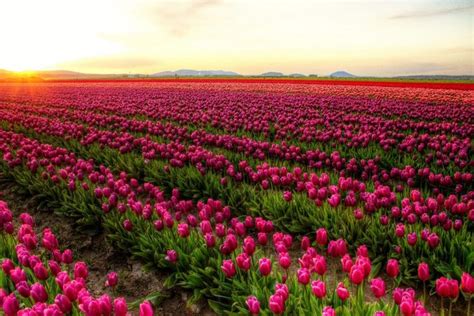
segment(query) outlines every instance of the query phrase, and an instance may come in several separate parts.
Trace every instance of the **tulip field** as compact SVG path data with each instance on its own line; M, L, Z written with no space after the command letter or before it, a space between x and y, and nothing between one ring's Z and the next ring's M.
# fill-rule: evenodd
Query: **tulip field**
M345 82L290 80L184 80L102 81L84 81L0 84L0 181L14 189L16 199L34 199L49 216L72 221L76 230L105 234L107 242L120 254L135 259L146 269L166 274L165 288L189 292L188 305L203 301L213 315L407 315L474 315L474 173L474 85L453 83ZM125 279L113 270L107 273L104 293L97 295L88 269L95 263L86 261L57 240L58 231L36 225L43 215L16 209L6 201L0 201L0 315L158 315L167 311L166 303L151 299L151 293L132 303L117 290Z

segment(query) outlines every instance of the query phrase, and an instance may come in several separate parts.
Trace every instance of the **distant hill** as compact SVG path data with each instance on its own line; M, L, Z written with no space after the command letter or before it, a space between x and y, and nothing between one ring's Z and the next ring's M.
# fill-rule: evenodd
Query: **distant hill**
M329 77L336 78L355 78L356 76L345 71L337 71L329 75Z
M266 72L259 75L262 77L281 77L286 76L283 73L279 72Z
M210 76L241 76L241 75L235 72L230 71L216 70L201 70L183 69L179 69L181 70L173 71L165 71L152 74L151 77L173 77L177 76L182 77L200 77L205 76L203 77Z
M303 74L299 73L291 73L293 74L289 74L288 77L296 78L307 77Z

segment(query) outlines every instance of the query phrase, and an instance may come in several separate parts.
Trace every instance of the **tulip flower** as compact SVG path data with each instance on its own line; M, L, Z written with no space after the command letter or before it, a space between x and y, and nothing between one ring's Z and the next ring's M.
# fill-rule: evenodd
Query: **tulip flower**
M336 293L337 295L343 302L349 298L350 294L350 293L347 288L346 288L342 282L339 282L336 289Z
M167 250L165 258L168 262L175 263L178 259L178 253L174 250Z
M180 237L184 238L188 237L190 233L188 224L184 223L180 223L177 228L178 234Z
M70 313L72 309L72 304L68 297L62 294L59 294L55 297L54 302L59 308L63 313Z
M377 279L372 279L370 283L370 287L373 293L376 298L380 298L384 296L385 296L385 290L386 292L385 286L385 282L380 278L375 278Z
M334 309L330 306L326 306L323 308L322 315L323 316L336 316L336 313Z
M236 261L237 265L240 269L244 271L248 271L250 269L251 265L251 257L245 253L241 253L236 257Z
M20 308L19 303L17 299L13 293L9 295L4 299L2 309L3 307L3 312L4 312L6 316L16 316Z
M131 220L127 219L126 218L123 222L123 228L127 231L129 232L132 231L133 227L133 224Z
M270 259L266 258L261 258L259 261L259 270L262 275L262 276L266 276L270 274L272 269L272 263Z
M357 285L361 284L364 279L364 272L363 268L357 265L353 265L350 270L349 274L349 278L352 283L356 285Z
M285 270L286 270L290 267L291 263L291 258L289 254L287 253L281 253L279 256L279 263L281 267Z
M255 296L248 296L246 300L246 304L251 315L258 315L260 312L260 304L258 300Z
M139 316L153 316L154 314L153 308L150 302L148 301L144 301L144 302L140 304L139 309Z
M269 299L269 305L268 305L271 312L272 312L275 314L281 314L284 312L285 308L285 302L282 296L278 294L273 294L275 295L271 295Z
M474 277L468 273L464 272L462 273L461 282L461 289L464 293L472 295L473 293L474 295Z
M88 268L85 262L77 262L76 263L74 266L74 275L75 279L77 279L81 278L85 280L88 276Z
M230 259L226 259L228 260L224 260L221 266L221 268L227 278L231 278L236 274L236 270L233 261Z
M316 297L321 299L326 296L326 286L324 282L319 280L316 280L311 283L312 292Z
M118 276L116 272L111 272L107 274L107 279L105 283L105 286L108 287L115 287L118 283Z
M35 302L46 302L47 298L48 300L48 295L45 289L42 284L38 283L36 283L31 286L31 296Z
M254 239L250 236L247 236L244 240L243 244L243 248L244 252L248 254L250 256L252 256L255 251L256 246L255 243Z
M440 241L440 240L438 236L436 233L430 233L427 239L428 244L432 249L437 247L439 245Z
M309 270L305 268L299 268L297 272L297 278L299 283L303 285L307 285L310 281L311 277Z
M394 278L398 276L399 272L399 265L397 260L395 259L389 259L387 263L386 270L387 274L391 277Z
M327 232L325 228L319 228L316 232L316 241L320 246L324 246L327 244L328 240L328 236Z
M128 311L128 309L127 304L125 299L120 297L121 298L116 298L113 303L114 307L114 311L116 316L126 316Z

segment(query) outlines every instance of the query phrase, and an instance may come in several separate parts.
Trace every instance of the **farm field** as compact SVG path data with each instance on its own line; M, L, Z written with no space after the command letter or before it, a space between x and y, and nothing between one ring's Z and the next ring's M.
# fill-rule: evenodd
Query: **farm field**
M188 79L184 80L103 80L0 84L0 308L5 315L198 315L472 315L474 290L474 85L465 83L275 80Z

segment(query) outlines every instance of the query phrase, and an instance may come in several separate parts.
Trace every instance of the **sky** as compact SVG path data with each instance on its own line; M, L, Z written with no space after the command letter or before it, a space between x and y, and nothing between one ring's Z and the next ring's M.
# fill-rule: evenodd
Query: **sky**
M463 74L474 75L474 1L382 0L376 1L258 0L87 0L1 0L0 5L0 69L19 70L64 69L92 73L152 73L168 70L186 69L209 70L223 69L249 75L270 71L325 75L338 70L344 70L358 75L385 76L417 74Z

